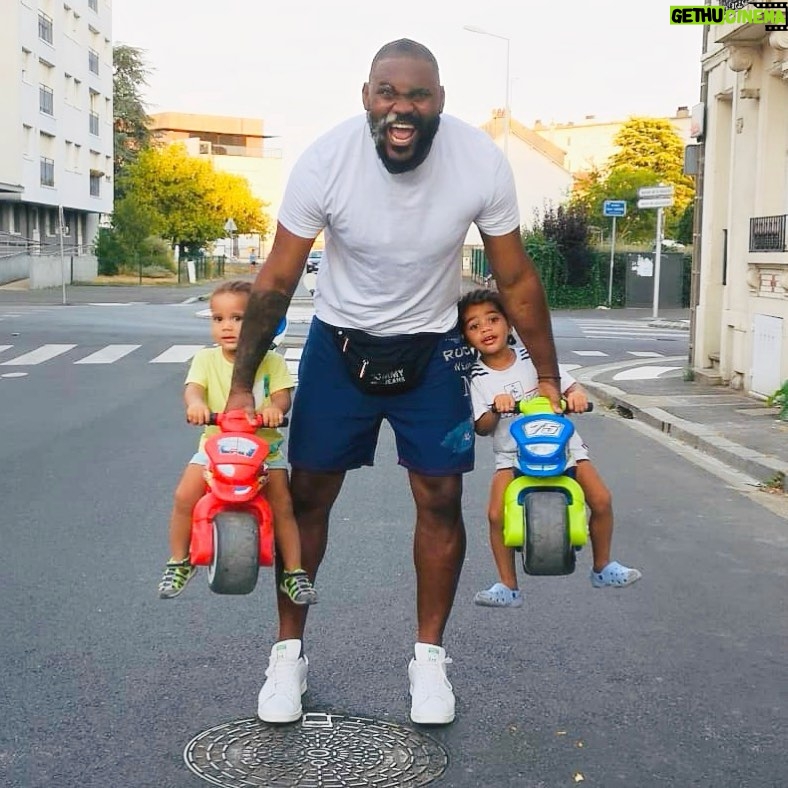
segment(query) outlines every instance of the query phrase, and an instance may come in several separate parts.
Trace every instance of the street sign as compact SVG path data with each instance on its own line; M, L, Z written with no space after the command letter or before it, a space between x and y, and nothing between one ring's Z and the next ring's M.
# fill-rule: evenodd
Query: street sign
M237 226L232 218L229 218L224 225L224 229L226 232L231 234L237 230Z
M660 208L669 207L673 205L673 196L666 196L664 197L656 197L643 199L639 199L637 205L637 209Z
M626 206L627 204L625 200L605 200L603 204L603 215L609 217L622 217L626 215Z
M643 199L665 197L672 197L675 188L671 185L666 186L644 187L638 188L638 198Z

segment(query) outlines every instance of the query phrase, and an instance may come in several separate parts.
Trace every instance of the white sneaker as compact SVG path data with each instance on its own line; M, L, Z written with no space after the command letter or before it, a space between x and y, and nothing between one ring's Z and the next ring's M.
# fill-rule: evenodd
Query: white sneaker
M307 677L308 661L306 656L300 656L302 642L296 638L275 643L271 651L268 669L264 672L267 678L258 696L258 716L262 721L272 723L286 723L298 720L302 715L302 706L301 695L307 690Z
M519 589L511 589L498 581L491 588L475 593L474 600L475 605L490 607L521 607L523 604L523 598Z
M455 716L455 699L451 685L446 676L445 664L452 663L441 646L422 643L415 643L415 658L410 661L408 670L412 700L410 716L413 722L421 724L446 724L452 722Z

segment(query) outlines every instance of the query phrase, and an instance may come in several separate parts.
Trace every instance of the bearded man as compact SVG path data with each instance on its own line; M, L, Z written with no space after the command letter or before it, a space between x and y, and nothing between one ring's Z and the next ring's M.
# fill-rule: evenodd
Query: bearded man
M329 515L348 471L373 463L380 425L385 418L395 433L399 464L406 469L416 511L414 540L417 628L415 648L408 667L412 721L422 724L447 724L455 718L455 697L447 676L443 634L451 610L465 552L465 533L461 508L463 474L474 468L474 428L462 363L472 361L457 326L457 302L461 294L461 252L470 224L477 224L505 308L537 367L541 392L559 409L559 374L547 303L537 271L523 250L513 175L506 159L485 132L443 113L445 97L435 56L424 46L407 38L385 44L374 57L361 95L366 114L347 120L315 141L297 161L285 190L272 249L256 278L242 328L227 409L244 408L251 414L253 376L288 306L315 238L323 230L326 244L314 292L315 313L301 359L289 438L293 506L301 537L303 566L314 582L327 545ZM279 641L273 646L258 702L258 716L265 722L286 723L300 718L309 664L302 645L307 612L279 594ZM354 555L356 572L364 572L364 556Z

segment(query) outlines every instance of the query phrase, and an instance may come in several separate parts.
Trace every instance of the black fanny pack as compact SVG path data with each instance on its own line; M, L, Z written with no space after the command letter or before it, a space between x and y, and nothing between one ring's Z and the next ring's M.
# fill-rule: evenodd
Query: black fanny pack
M420 333L407 335L375 336L356 329L330 327L338 348L345 362L351 378L358 388L369 394L397 394L410 390L419 384L442 334L436 333Z

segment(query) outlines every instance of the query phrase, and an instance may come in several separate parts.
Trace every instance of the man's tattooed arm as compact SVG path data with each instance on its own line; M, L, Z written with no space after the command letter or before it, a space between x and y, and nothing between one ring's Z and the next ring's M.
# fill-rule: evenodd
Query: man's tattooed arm
M274 291L261 292L253 290L250 296L243 320L234 366L230 395L251 393L256 372L274 337L277 326L285 315L291 298L280 292Z

